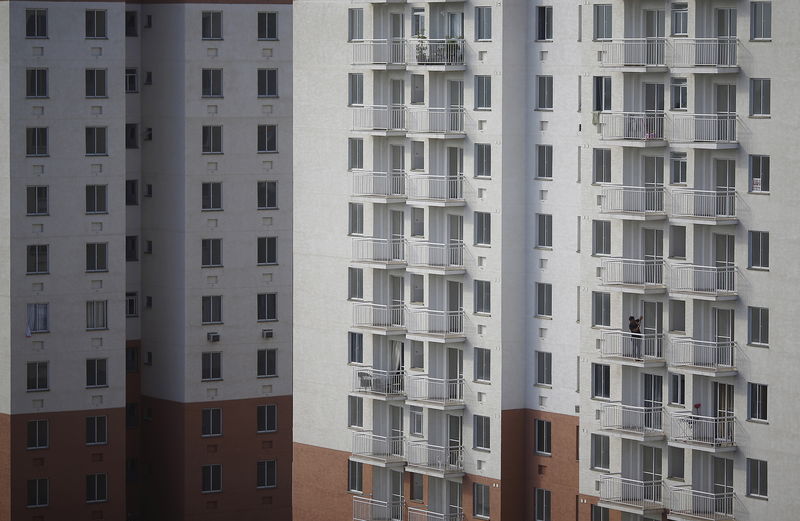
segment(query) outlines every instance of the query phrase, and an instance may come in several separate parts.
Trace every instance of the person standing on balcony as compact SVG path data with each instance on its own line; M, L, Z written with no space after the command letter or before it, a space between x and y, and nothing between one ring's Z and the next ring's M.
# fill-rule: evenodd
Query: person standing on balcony
M630 315L629 320L629 329L632 337L633 357L636 359L642 359L641 348L642 337L641 326L641 322L644 316L641 316L637 319Z

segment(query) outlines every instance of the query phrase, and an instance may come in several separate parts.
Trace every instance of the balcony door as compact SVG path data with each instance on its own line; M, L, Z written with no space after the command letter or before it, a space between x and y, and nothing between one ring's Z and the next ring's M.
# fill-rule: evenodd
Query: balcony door
M392 79L390 86L390 102L389 115L390 119L389 126L390 130L401 130L405 129L405 82L401 79Z
M733 290L735 260L734 256L735 250L735 236L727 234L714 234L714 265L717 269L716 278L716 287L711 289L732 291Z
M461 186L460 177L463 173L463 148L459 147L447 147L447 198L452 199L461 199Z
M390 13L390 32L389 36L390 42L390 63L396 63L400 64L405 62L404 21L404 17L403 13Z
M721 344L728 344L734 341L733 325L734 323L734 310L728 309L713 308L714 312L714 342Z
M735 141L736 105L736 86L732 84L716 84L715 89L716 135L709 137L714 141Z
M463 444L462 439L462 434L463 426L462 417L458 415L452 415L448 414L447 417L448 441L448 465L455 467L458 467L461 459L461 449ZM450 501L452 502L453 498L451 496Z
M658 65L665 64L665 10L644 10L645 48L644 64L648 65Z
M714 513L719 514L731 515L733 511L733 460L727 458L713 457L714 467L714 475L713 492L715 495Z
M644 229L643 233L644 249L643 247L644 261L644 282L647 284L663 284L663 230L651 229Z
M403 324L403 312L404 296L404 280L403 276L390 275L389 279L390 299L391 308L390 313L390 325L394 327L401 327Z
M461 483L453 481L447 481L448 485L448 509L447 513L451 516L458 516L462 511L462 488ZM461 519L458 517L453 517L453 519Z
M664 175L664 156L643 156L645 196L645 211L656 212L662 212L664 209L663 197Z
M660 448L642 445L642 479L644 487L643 492L643 499L647 501L660 502L661 498L662 462L662 452Z
M389 406L390 412L390 453L394 455L403 455L403 407L399 406Z
M717 193L715 204L715 211L717 216L735 215L734 208L735 199L734 195L735 187L735 160L725 160L717 159L714 161L715 181L715 189Z
M663 404L663 397L662 393L663 387L663 380L661 375L647 374L646 372L643 376L643 406L646 410L644 414L644 425L645 429L661 430L662 426L661 413L661 408Z
M391 261L402 261L404 258L404 211L392 210L390 213L390 221L391 231L390 229L389 253Z
M391 470L390 472L391 488L391 510L390 515L391 521L402 521L403 508L404 504L403 491L403 472Z
M725 384L718 382L713 382L714 406L714 418L727 418L734 416L734 386L730 384ZM724 442L733 440L733 427L732 423L725 421L717 421L715 432L716 440Z
M663 83L645 83L644 88L645 132L644 139L663 139L664 121L663 117L664 107L665 91Z
M448 331L453 333L463 331L463 316L459 313L463 308L463 284L455 281L447 281L447 295L448 327Z
M721 8L716 10L715 16L716 20L717 52L717 64L723 66L736 64L736 50L737 22L737 13L735 8Z
M463 353L461 349L452 347L447 349L447 361L448 399L459 400L463 399L461 382L463 379Z
M446 37L449 39L459 39L463 38L464 32L464 16L463 12L447 12L447 33Z
M463 216L455 214L448 214L447 219L447 225L448 263L452 266L459 266L463 265L463 251L460 247L463 242Z
M663 302L651 302L645 301L643 304L643 326L642 331L645 336L644 355L662 357L663 310ZM649 337L654 340L648 340Z
M447 128L445 130L448 132L458 132L463 131L463 118L464 96L464 83L460 80L448 80L447 84L448 98L448 105L449 109L446 115Z

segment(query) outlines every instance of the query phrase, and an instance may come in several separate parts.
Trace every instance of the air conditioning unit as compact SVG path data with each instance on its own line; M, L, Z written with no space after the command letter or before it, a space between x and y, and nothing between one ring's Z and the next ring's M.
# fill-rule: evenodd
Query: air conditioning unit
M210 342L218 342L220 339L220 334L215 332L211 332L207 333L207 340Z
M274 330L272 329L262 329L262 338L273 338L274 334Z

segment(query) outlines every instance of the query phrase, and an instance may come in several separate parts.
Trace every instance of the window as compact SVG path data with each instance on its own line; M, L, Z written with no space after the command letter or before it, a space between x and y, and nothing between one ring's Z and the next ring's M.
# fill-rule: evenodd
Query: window
M593 111L610 111L612 102L612 88L611 77L607 76L594 76L593 91L594 95L593 100Z
M26 19L26 38L45 38L48 36L47 27L47 9L25 9Z
M348 138L348 168L351 170L359 170L363 169L363 139L357 138Z
M475 244L482 245L491 245L491 214L484 212L474 212L475 225L474 223L475 231Z
M138 236L126 236L125 242L126 261L138 261Z
M263 349L257 351L257 377L272 377L277 376L277 349Z
M684 3L673 3L671 7L671 32L672 36L684 36L688 35L688 4Z
M27 319L26 334L28 333L47 332L49 327L48 315L49 307L47 303L37 303L33 304L27 304Z
M687 152L672 152L670 156L671 178L671 182L674 184L686 184L687 180Z
M669 373L669 403L677 405L685 405L685 374Z
M218 267L222 266L222 239L202 239L201 244L201 267Z
M539 178L551 179L553 176L553 149L552 145L537 145L537 171L536 176Z
M85 35L87 39L99 39L107 37L106 10L86 10L85 17Z
M552 215L546 214L537 214L537 247L541 247L552 248L553 244L552 235Z
M591 468L599 470L609 470L609 464L610 442L609 437L604 435L592 434L591 437Z
M265 405L257 406L257 432L261 433L268 432L273 432L277 431L277 405L271 404Z
M135 68L125 68L125 93L134 93L138 92L138 70Z
M107 444L107 416L88 416L85 421L86 431L86 444L88 445Z
M48 156L48 128L39 128L26 128L26 156Z
M222 323L222 296L217 295L213 296L202 296L202 323L207 324Z
M748 233L749 245L749 266L752 268L769 268L769 232L749 231Z
M591 510L591 521L610 521L610 512L607 508L596 505L592 505Z
M684 479L684 450L683 448L668 446L668 477L674 479Z
M27 362L27 391L39 391L48 390L48 362L43 362Z
M475 302L475 313L491 313L491 285L490 281L474 280Z
M210 380L218 380L222 379L221 372L221 366L222 352L202 352L201 367L201 379L205 381Z
M597 398L610 398L610 365L596 364L592 363L592 397Z
M48 256L49 245L27 245L27 274L45 274L49 272L49 263Z
M48 505L49 480L45 478L27 480L27 507L42 507Z
M277 294L275 293L257 294L257 321L273 321L277 320Z
M749 155L750 173L750 191L755 193L760 192L769 192L770 188L770 157L762 155Z
M258 15L258 39L263 40L278 40L278 13L274 12L260 12Z
M202 410L201 436L218 436L222 434L221 423L221 408L208 408Z
M611 222L604 220L592 220L592 253L595 255L610 255L611 251Z
M611 183L611 149L597 149L593 149L593 183Z
M86 185L85 189L86 201L86 214L94 214L107 213L107 185Z
M475 7L475 37L476 41L488 41L492 39L492 7Z
M363 234L364 208L362 203L349 203L348 233L352 235L359 235Z
M26 69L26 97L33 98L42 98L47 97L48 93L47 84L47 69L41 68L34 69Z
M606 4L594 5L594 40L604 40L612 38L612 6Z
M222 210L222 183L202 183L202 210Z
M475 75L475 109L478 110L491 108L491 76L485 75Z
M363 464L355 461L348 461L348 491L360 493L363 491Z
M768 497L768 479L767 462L748 458L747 461L747 496Z
M355 9L348 9L348 40L350 41L363 40L364 23L363 18L363 9L359 8Z
M412 170L423 170L424 168L425 157L424 142L420 141L411 141L411 158L412 162L411 167Z
M423 436L423 408L415 406L410 406L409 411L409 421L410 425L409 427L411 435L419 436Z
M410 499L411 501L422 502L424 497L423 475L416 473L411 473L411 482Z
M423 275L419 274L409 274L410 282L410 286L411 290L410 301L413 304L420 304L424 303L424 279Z
M483 449L487 450L490 449L490 418L486 416L474 415L473 419L474 421L474 427L473 431L474 435L474 447L478 449Z
M475 145L475 177L491 177L491 145L479 143Z
M108 301L103 300L101 301L88 301L86 304L86 330L100 330L108 328L107 315Z
M216 492L221 491L221 465L219 464L202 465L202 480L201 491L205 493Z
M258 69L257 74L257 88L259 97L278 97L278 69Z
M411 207L411 218L412 222L411 235L413 237L420 237L424 236L425 232L425 212L424 208Z
M537 40L553 40L553 10L552 6L537 6Z
M767 421L767 405L768 389L767 385L748 382L748 419L756 420Z
M138 13L135 11L125 11L125 33L126 37L138 37Z
M688 86L686 78L672 78L671 83L671 106L672 110L686 110L688 105Z
M214 12L204 11L202 14L202 39L212 39L210 40L222 39L222 12Z
M536 371L537 369L536 382L537 385L552 385L552 353L547 352L537 351L536 354Z
M353 427L363 427L363 401L362 397L348 396L348 426Z
M85 129L86 149L86 156L94 156L107 155L107 129L104 127L88 127Z
M257 488L275 488L277 485L276 464L276 460L257 461Z
M539 316L552 316L552 285L548 283L536 283L537 299L536 304L536 314Z
M425 76L421 74L411 74L411 96L410 100L412 104L423 104L425 99Z
M610 327L610 293L604 292L592 292L592 325L597 326Z
M108 372L107 369L107 359L86 359L86 387L106 387L108 384L107 376Z
M26 189L26 198L27 202L26 207L26 215L48 215L48 186L28 186Z
M277 209L277 181L263 181L257 183L257 201L258 209Z
M85 69L85 96L88 98L102 98L107 97L107 70L103 69Z
M348 268L348 299L363 299L363 269L357 268ZM413 301L413 294L412 297L412 302Z
M108 271L108 243L86 243L86 272L99 272Z
M491 351L488 349L475 347L474 350L475 376L475 380L487 382L491 381Z
M425 37L425 8L412 8L411 19L411 37Z
M669 256L672 258L677 258L682 259L686 258L686 226L669 226Z
M537 104L536 108L540 110L553 110L553 76L537 76Z
M125 124L125 143L126 149L136 149L139 147L138 130L138 124L132 123L134 124Z
M478 483L473 483L473 511L475 517L490 518L490 489L489 485Z
M551 434L552 426L551 422L537 419L535 422L535 449L537 453L544 454L551 454Z
M766 40L771 39L771 10L772 2L762 1L751 2L751 39L756 40Z
M686 331L685 322L686 311L685 307L686 303L682 300L669 300L669 331L682 332Z
M202 154L222 154L222 126L218 125L208 126L203 125L202 128Z
M49 424L48 420L33 420L27 422L27 436L26 449L38 449L47 448L49 445Z
M277 125L258 125L257 132L257 142L258 152L263 153L272 153L277 152Z
M535 521L551 521L551 491L537 488L535 491Z
M259 265L272 264L277 264L277 237L259 237L257 240L257 262Z
M348 362L360 364L363 363L363 333L348 332Z
M751 79L750 85L751 89L750 95L751 101L750 113L754 116L769 116L771 112L770 102L771 103L771 79Z
M138 317L138 294L135 292L127 292L126 295L125 310L126 308L126 317Z
M202 97L223 97L223 69L202 69Z
M411 340L409 341L410 345L411 357L411 361L410 368L417 370L423 370L425 366L424 351L424 346L423 342Z

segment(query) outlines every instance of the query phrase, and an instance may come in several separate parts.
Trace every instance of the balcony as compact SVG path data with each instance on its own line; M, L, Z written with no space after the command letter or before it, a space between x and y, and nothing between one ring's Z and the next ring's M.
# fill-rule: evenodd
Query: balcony
M664 188L660 186L644 187L615 185L617 186L603 186L601 194L601 209L603 213L613 214L620 218L634 220L659 220L667 218L664 203Z
M450 311L413 307L406 307L406 319L409 336L420 337L419 340L445 341L464 341L464 314L463 309Z
M647 294L663 293L666 289L664 277L664 261L660 259L646 260L614 258L602 258L601 263L601 281L604 286L617 287L627 292Z
M601 409L601 425L604 430L608 430L625 438L636 440L641 442L658 440L664 438L663 425L663 411L661 406L653 407L646 407L627 405L617 402L603 405Z
M454 240L448 243L437 243L422 241L409 241L407 245L408 265L410 271L423 271L443 275L449 275L460 274L464 272L464 245L462 241Z
M736 497L733 492L713 493L694 490L689 485L666 488L666 503L669 510L668 519L698 521L732 521L734 517L734 504Z
M351 42L352 56L351 64L356 65L365 65L380 69L403 69L406 65L406 40L401 40L372 39Z
M464 133L465 109L458 107L441 108L433 107L408 107L406 110L406 116L405 120L408 132L418 134L427 134L423 137L449 139L464 137Z
M669 414L669 444L688 448L704 450L714 452L728 452L736 449L734 433L735 415L729 415L712 417L694 414L688 411Z
M370 198L385 203L400 202L406 199L406 177L403 171L383 172L352 171L352 194L357 197Z
M601 476L600 491L600 504L604 507L642 515L646 513L663 509L662 490L662 481L644 481L626 478L618 474L610 474Z
M666 146L664 127L665 123L665 113L656 111L652 112L600 112L601 140L616 142L620 146L645 147L662 147Z
M353 368L353 375L352 388L353 392L368 394L381 399L399 399L401 400L405 398L405 376L403 370L396 370L392 371L384 370L379 370L372 367L367 367L357 366Z
M607 331L602 333L601 352L601 358L610 359L625 365L650 368L663 366L665 362L663 351L663 334L636 334L624 331Z
M375 521L402 520L403 501L399 500L388 502L360 496L353 496L353 521Z
M438 71L465 70L465 41L461 39L420 39L409 39L406 49L407 61L409 65L424 67L428 70Z
M428 375L409 375L407 378L407 396L409 401L422 402L427 406L442 409L458 409L464 407L464 395L463 391L464 383L463 378L435 378Z
M392 334L404 334L405 330L405 322L404 309L402 304L395 304L389 305L364 302L356 302L353 306L353 325L356 327L370 329L372 333L389 335Z
M383 105L367 105L363 106L351 107L352 121L352 130L369 132L375 135L400 136L405 135L406 131L406 108L401 105L395 105L391 106Z
M685 264L676 264L671 266L670 281L670 292L687 293L695 298L718 301L723 300L733 300L737 298L736 289L736 268L732 266L705 266Z
M411 441L408 443L407 458L407 465L410 467L417 467L424 473L440 477L450 476L463 474L464 467L463 462L463 446L451 447L445 447L433 445L426 441Z
M404 450L405 441L403 436L388 436L377 435L371 432L353 432L352 441L352 454L354 458L362 460L366 458L368 464L375 464L375 462L386 464L401 463L405 462Z
M372 265L377 264L386 269L395 268L401 268L405 267L405 243L403 239L388 239L369 237L354 237L352 240L352 260L357 263L364 263Z
M689 69L685 71L674 70L677 73L687 72L702 73L729 73L738 72L738 40L734 38L676 38L672 40L673 54L671 66L674 69Z
M414 174L409 174L407 179L408 199L417 203L425 203L434 206L461 206L465 204L463 190L464 179L463 175L444 176L438 175Z
M670 214L678 220L699 224L718 224L725 225L736 224L738 220L736 214L736 192L732 190L702 190L683 188L671 189L671 209Z
M696 340L691 338L676 338L671 341L669 353L669 366L697 374L717 377L734 376L738 372L735 363L736 342L730 341L720 342Z
M666 56L667 42L665 38L623 38L603 42L601 54L601 66L628 72L663 72L667 70Z
M439 513L427 510L415 508L408 508L408 521L463 521L464 517L463 510L456 507L450 507L451 509L455 509L455 512L445 513Z
M737 114L683 114L677 113L672 116L672 128L670 138L671 144L682 144L701 149L726 149L738 147L737 136Z

